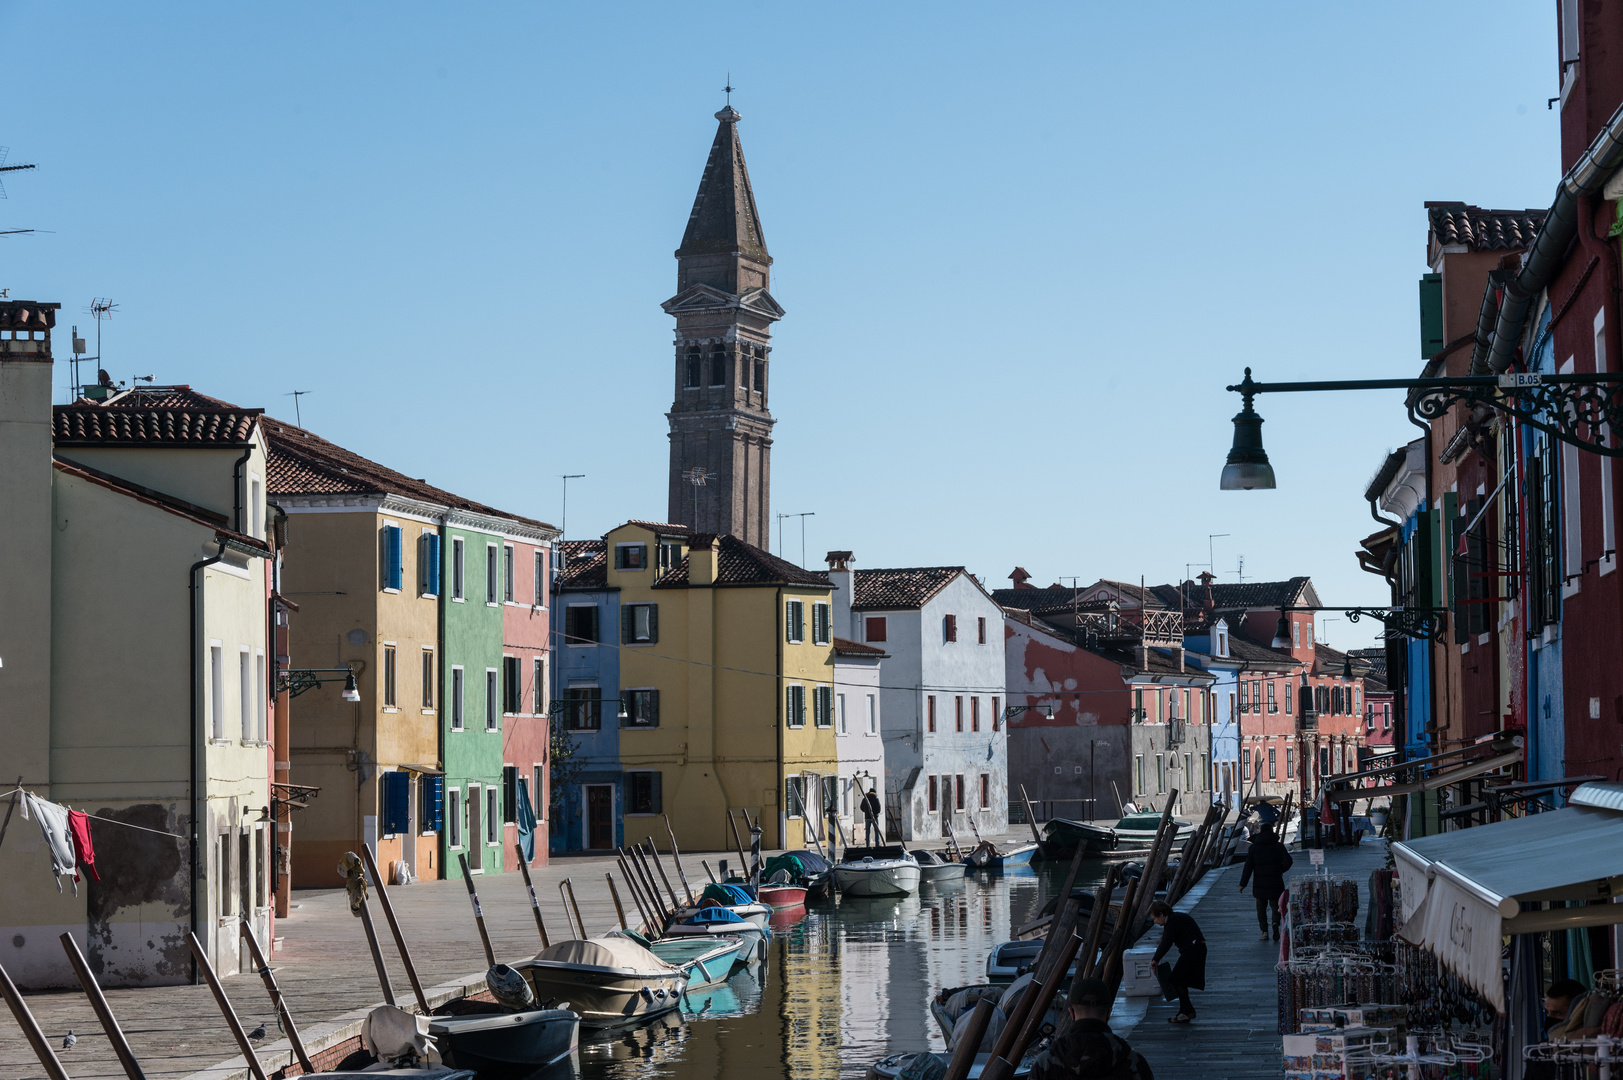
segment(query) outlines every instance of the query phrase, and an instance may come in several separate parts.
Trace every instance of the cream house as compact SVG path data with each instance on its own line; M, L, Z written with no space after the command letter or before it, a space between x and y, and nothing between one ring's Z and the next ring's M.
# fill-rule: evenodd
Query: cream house
M242 967L238 920L247 915L263 945L271 938L271 710L276 668L268 641L273 564L264 503L265 447L257 410L239 409L180 387L148 390L52 408L50 334L56 305L0 302L0 546L0 711L7 733L7 788L18 777L39 797L89 813L99 878L58 893L38 826L15 817L0 851L0 961L26 989L76 985L56 936L71 931L106 986L190 983L194 974L185 934L195 932L222 974Z

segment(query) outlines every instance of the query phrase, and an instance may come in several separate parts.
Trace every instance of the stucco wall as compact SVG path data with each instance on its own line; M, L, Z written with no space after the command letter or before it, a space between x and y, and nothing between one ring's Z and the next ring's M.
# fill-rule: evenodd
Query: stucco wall
M498 793L496 809L501 812L500 788L503 753L499 693L503 621L499 578L495 603L487 601L487 550L494 544L500 574L502 537L491 533L454 524L445 528L442 552L445 565L441 575L448 598L442 605L442 687L449 692L452 667L459 664L464 669L465 721L461 731L451 728L449 706L442 716L447 818L451 816L450 795L454 789L462 794L461 847L449 848L449 821L442 845L445 877L462 877L457 855L467 854L471 869L491 873L502 871L505 861L501 850L503 831L498 822L495 845L488 842L486 823L490 805L486 792L493 787ZM465 588L462 600L449 595L455 539L465 542ZM497 716L487 717L486 674L494 670L498 681ZM477 793L477 810L472 803Z
M880 826L884 828L884 762L882 726L881 660L836 656L832 664L836 701L835 738L840 784L839 820L848 837L859 838L863 820L859 805L862 795L871 787L875 787L882 806ZM869 703L872 699L874 730L870 731ZM844 710L842 723L842 697Z

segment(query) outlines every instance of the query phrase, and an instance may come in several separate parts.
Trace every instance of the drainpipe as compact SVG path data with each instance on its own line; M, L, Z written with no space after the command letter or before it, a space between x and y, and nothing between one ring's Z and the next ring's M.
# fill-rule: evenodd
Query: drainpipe
M201 587L198 575L200 571L223 560L226 547L224 539L217 539L219 549L216 555L191 564L189 572L190 624L189 646L191 677L190 740L190 800L191 804L190 883L190 915L191 931L195 936L200 930L199 912L200 822L203 800L199 782L200 762L200 745L199 734L201 695L199 675L199 655L200 651L198 605ZM191 964L191 977L194 985L200 982L198 966L194 957Z
M254 449L251 443L242 456L233 464L233 519L235 532L243 533L244 494L241 473L242 466L251 458Z
M776 590L777 613L775 619L777 626L776 640L777 678L775 713L777 717L776 730L777 759L780 772L777 797L780 807L778 816L779 826L779 843L782 849L786 849L787 822L788 818L784 732L787 717L784 713L786 684L783 677L784 641L786 634L783 589L781 585Z

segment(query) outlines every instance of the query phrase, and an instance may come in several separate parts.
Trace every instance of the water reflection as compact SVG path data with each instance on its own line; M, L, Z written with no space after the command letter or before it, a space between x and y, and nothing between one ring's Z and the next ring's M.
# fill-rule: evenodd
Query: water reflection
M692 994L683 1010L645 1027L611 1034L583 1033L579 1067L582 1080L756 1080L829 1080L862 1077L873 1060L901 1050L944 1049L944 1041L928 1010L929 997L939 988L984 981L986 956L994 945L1009 938L1012 926L1029 922L1060 888L1066 866L1041 864L942 885L924 885L918 895L895 899L865 898L812 904L798 920L774 928L766 959L722 985ZM1087 863L1078 884L1093 885L1103 878L1103 864Z

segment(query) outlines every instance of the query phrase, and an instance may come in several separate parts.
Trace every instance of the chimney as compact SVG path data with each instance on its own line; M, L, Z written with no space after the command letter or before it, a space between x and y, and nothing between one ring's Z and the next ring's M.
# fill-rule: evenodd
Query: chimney
M694 534L691 539L688 553L689 581L690 586L709 586L714 584L717 578L718 557L717 538L714 534Z
M0 716L8 717L6 756L27 784L45 786L50 778L53 498L54 480L51 333L58 304L0 300L0 463L0 550L6 553L0 568L0 663L5 677L0 680Z
M1029 580L1031 576L1023 567L1016 566L1009 576L1015 589L1030 589L1035 587L1029 585Z
M849 568L854 556L852 551L829 551L824 558L829 567L828 577L835 590L832 597L832 624L837 635L855 640L859 639L851 620L851 607L853 596L853 571Z

